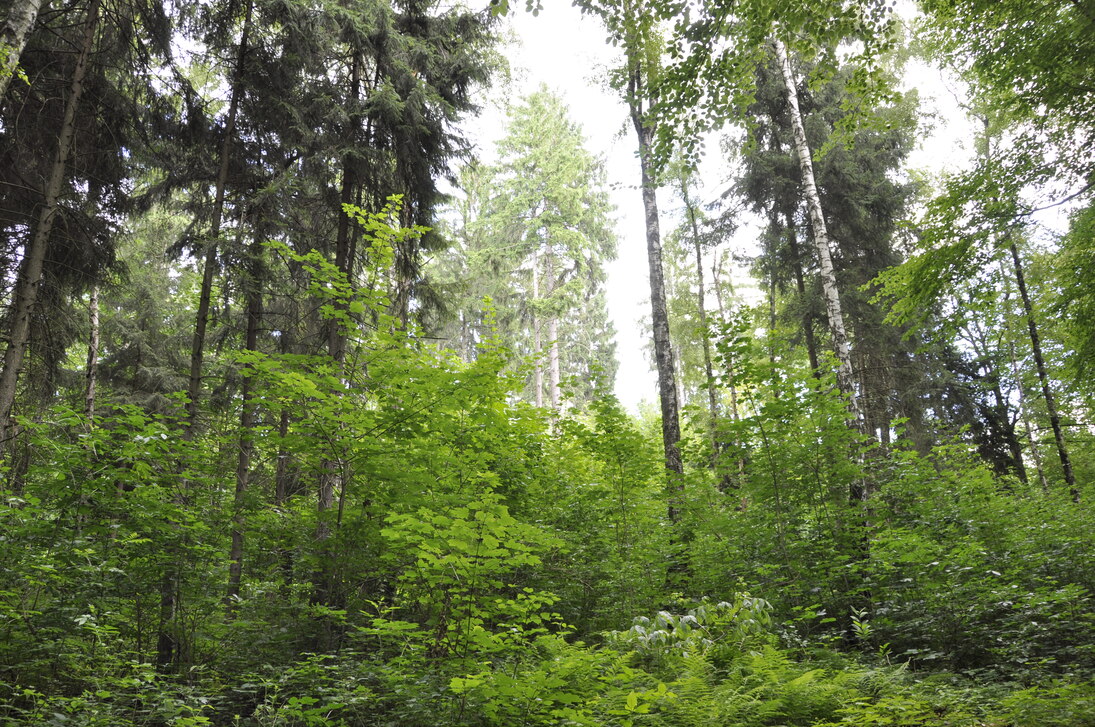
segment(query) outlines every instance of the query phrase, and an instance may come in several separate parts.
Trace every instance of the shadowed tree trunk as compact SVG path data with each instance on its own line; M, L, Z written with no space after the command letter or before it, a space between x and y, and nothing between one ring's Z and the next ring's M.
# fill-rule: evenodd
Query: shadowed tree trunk
M534 403L537 408L543 407L543 376L542 343L539 313L537 307L540 300L539 257L534 250L532 270L532 300L533 304L532 315L534 366Z
M0 455L9 448L13 430L12 412L16 395L18 377L23 364L29 338L32 313L36 305L50 236L59 211L59 200L64 183L76 128L76 118L88 65L94 46L99 17L100 0L92 0L85 15L80 51L73 73L58 138L58 143L44 193L44 200L17 275L8 316L10 322L0 378Z
M100 338L99 305L99 287L97 283L91 287L89 299L89 326L90 330L87 359L86 358L85 414L90 428L93 422L95 411L97 375Z
M317 496L318 519L315 536L323 560L312 578L317 601L326 604L334 603L336 590L335 575L329 564L329 540L332 533L328 513L336 504L335 492L339 492L336 526L341 524L347 483L346 463L330 457L324 459L319 477ZM343 206L359 198L360 188L357 165L351 154L347 153L343 159L339 212L335 254L335 266L351 291L354 286L354 257L356 253L356 232ZM358 105L362 89L362 53L355 47L352 58L350 71L349 104L352 110L349 121L349 143L358 144L361 134L361 121ZM342 318L328 320L328 351L338 376L346 384L346 371L347 336ZM348 316L348 301L336 300L333 304ZM400 310L402 327L407 327L405 302Z
M552 308L549 312L548 323L549 355L549 399L554 413L553 417L558 414L561 404L561 384L559 336L559 318L552 301ZM551 300L555 293L556 283L555 257L553 248L550 241L547 248L545 271L547 282L547 297Z
M240 428L230 554L229 580L226 600L230 612L234 611L235 605L239 599L243 564L244 530L245 524L243 510L249 482L251 461L254 445L255 406L252 400L252 377L246 369L242 372ZM251 245L251 262L248 278L246 329L244 351L253 352L258 350L258 333L262 315L262 289L264 276L260 244L255 240Z
M681 194L688 216L692 237L696 267L697 297L697 310L701 331L701 339L704 361L709 413L709 434L712 450L712 463L717 459L718 444L716 435L719 417L717 395L713 370L710 335L705 300L705 285L702 254L702 243L694 203L689 193L687 182L682 177L681 184Z
M1026 283L1021 259L1017 245L1013 241L1009 246L1019 291L1027 323L1033 354L1040 383L1064 476L1073 502L1079 502L1080 498L1068 450L1064 438L1057 407L1046 369L1041 346L1041 341Z
M1016 356L1014 343L1008 331L1008 349L1013 378L1015 381L1020 414L1041 488L1044 492L1048 492L1049 487L1043 466L1040 446L1035 438L1034 428L1031 423L1028 402L1023 381Z
M1079 502L1080 498L1070 457L1064 437L1056 402L1046 368L1041 343L1041 339L1027 286L1021 257L1018 246L1009 232L1007 243L1028 329L1036 370L1041 387L1062 470L1070 496L1074 502ZM984 126L984 139L983 154L986 159L991 159L993 155L992 140L990 133L990 119L984 115L981 119Z
M252 4L247 2L231 87L229 103L224 132L219 151L219 159L210 229L203 261L202 277L192 342L185 418L182 436L185 441L193 441L197 433L198 408L201 394L203 360L219 238L221 230L233 141L240 99L243 92L241 79L242 67L246 56L252 16ZM181 593L182 564L177 556L171 556L161 584L157 649L157 667L162 670L183 659L183 643L177 633L177 622ZM178 498L183 499L190 484L184 477L182 491Z
M252 5L249 1L246 8L241 37L238 48L223 139L220 147L218 172L210 228L203 263L203 270L191 352L185 437L192 440L197 417L197 412L201 391L204 350L218 246L218 240L221 230L226 191L231 160L231 148L236 126L240 98L243 93L241 78L243 64L247 54L252 15Z
M797 230L794 221L794 213L790 210L785 210L785 220L790 250L793 261L796 285L800 302L804 307L802 315L802 323L803 333L811 369L815 377L820 375L816 340L814 334L812 316L807 303L802 257L798 242Z

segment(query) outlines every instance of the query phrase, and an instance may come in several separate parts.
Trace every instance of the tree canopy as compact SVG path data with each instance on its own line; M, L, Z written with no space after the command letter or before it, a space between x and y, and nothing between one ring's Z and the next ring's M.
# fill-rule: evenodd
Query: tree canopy
M275 1L11 0L0 9L0 566L0 723L17 727L689 726L1089 727L1095 710L1095 445L1091 357L1095 355L1092 2L924 1L902 22L883 1L578 0L605 46L593 108L571 89L524 83L505 25L506 0L484 8L422 0ZM957 116L969 117L971 159L945 148L949 170L911 168L919 145L935 146L913 65L954 74ZM645 354L615 339L623 327L643 328L658 385L645 392L619 372ZM650 292L647 325L609 304L623 287ZM618 135L588 133L596 116ZM561 36L553 62L574 51Z

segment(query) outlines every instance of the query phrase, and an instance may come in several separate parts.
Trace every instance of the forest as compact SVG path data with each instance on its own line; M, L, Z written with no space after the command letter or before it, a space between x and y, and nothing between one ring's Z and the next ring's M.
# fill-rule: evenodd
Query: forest
M1092 727L1095 713L1095 0L573 0L614 61L597 72L635 162L633 179L613 179L559 90L546 87L505 100L505 128L487 157L471 137L484 108L509 94L512 18L533 22L563 0L173 0L0 0L0 725L7 727L383 727L506 726L671 727ZM646 407L630 408L616 394L621 351L608 301L611 264L623 256L642 255L646 355L657 380ZM909 67L950 73L973 153L954 169L927 173L909 160L932 126ZM642 246L623 245L612 189L642 201Z

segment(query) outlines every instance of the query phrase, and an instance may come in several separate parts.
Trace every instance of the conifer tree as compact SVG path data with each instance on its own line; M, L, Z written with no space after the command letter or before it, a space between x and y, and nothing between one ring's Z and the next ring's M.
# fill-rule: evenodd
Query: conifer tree
M603 352L612 331L608 327L600 290L606 278L605 264L615 257L615 239L611 230L603 164L586 150L580 130L568 119L562 100L542 88L512 110L507 135L498 145L502 161L492 184L492 201L485 225L499 236L492 241L496 250L507 251L525 293L524 315L531 330L524 334L521 347L536 357L535 367L538 373L545 358L548 373L546 395L542 398L557 412L561 405L562 379L590 370L592 364L607 365ZM591 344L602 353L580 346L574 335L584 329L592 338ZM534 399L541 402L541 376L534 377ZM574 344L566 347L568 337Z
M170 23L161 5L137 1L106 8L99 2L80 3L69 13L44 13L27 36L19 64L28 81L10 85L0 111L0 260L15 283L6 323L8 340L0 380L0 418L8 438L22 371L33 373L45 401L53 399L66 348L79 334L78 328L56 326L57 321L69 319L73 302L106 277L115 264L114 249L122 218L137 208L138 195L130 183L138 159L147 164L146 151L165 135L178 131L178 116L172 117L167 87L152 83L150 69L165 64L170 55ZM133 74L116 74L115 67L132 67Z

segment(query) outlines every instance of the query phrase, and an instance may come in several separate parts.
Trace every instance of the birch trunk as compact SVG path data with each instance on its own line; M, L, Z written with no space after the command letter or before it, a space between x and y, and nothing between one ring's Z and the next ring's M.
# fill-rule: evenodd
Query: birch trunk
M0 372L0 455L5 451L13 434L12 411L15 399L18 376L22 367L29 338L32 314L37 302L49 240L58 212L58 205L75 134L77 112L84 89L84 82L98 27L100 0L92 0L85 17L82 42L70 86L53 163L44 193L43 204L16 278L9 315L8 345L3 358L3 366Z
M28 37L38 16L42 0L15 0L9 9L7 17L0 29L0 102L1 104L17 71L20 58Z
M838 363L837 375L839 389L848 398L850 412L858 428L863 429L863 419L856 393L849 342L844 322L838 286L831 255L831 245L814 176L811 153L808 145L798 100L797 88L791 68L786 48L780 40L773 38L773 45L788 95L788 106L804 190L819 261L821 283L834 350Z

